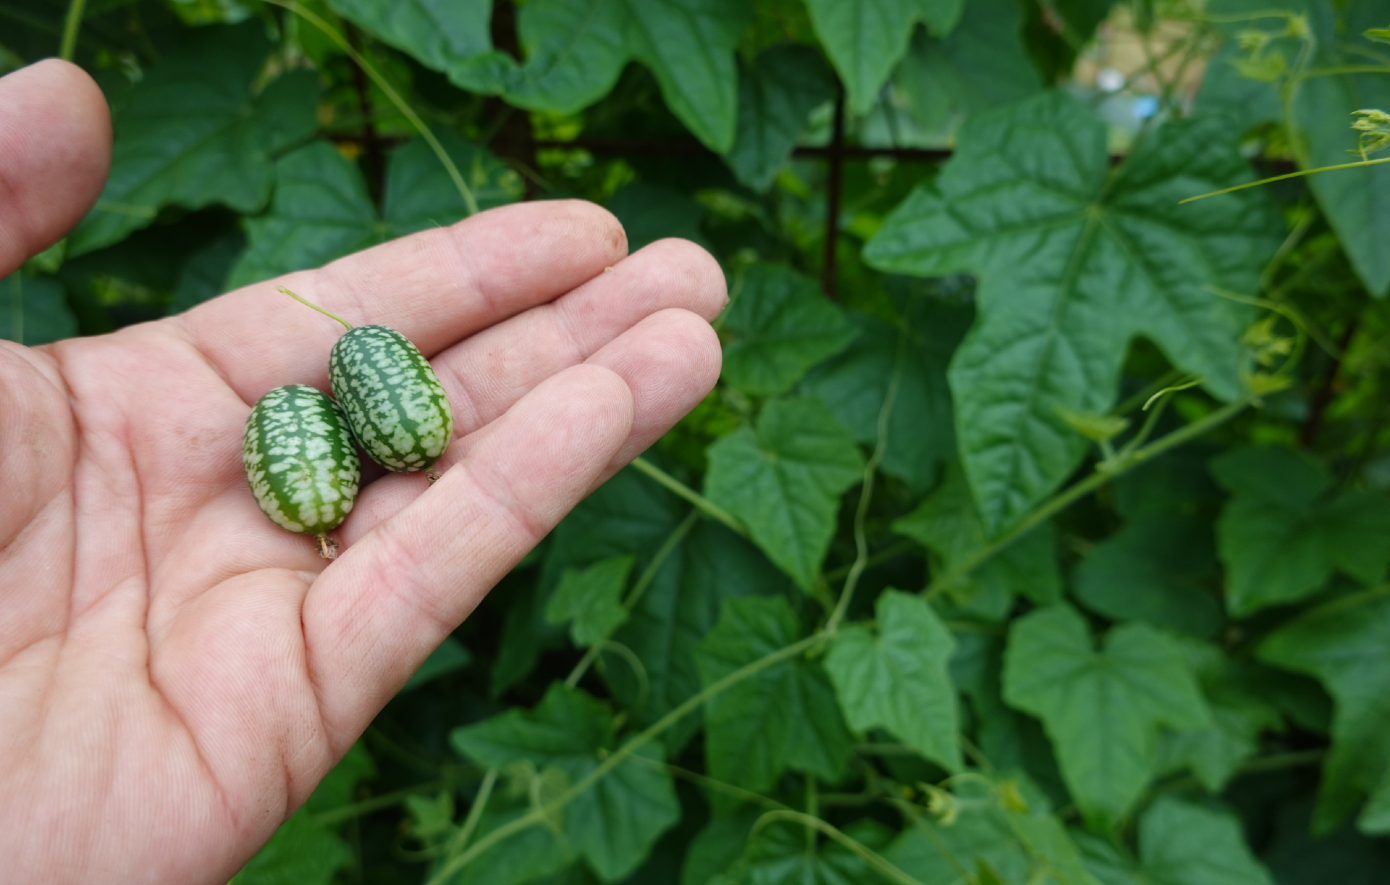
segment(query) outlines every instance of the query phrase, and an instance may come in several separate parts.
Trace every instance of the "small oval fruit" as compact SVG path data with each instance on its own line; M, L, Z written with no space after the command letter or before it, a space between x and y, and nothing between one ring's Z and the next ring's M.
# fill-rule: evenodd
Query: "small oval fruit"
M354 326L335 343L329 360L329 375L332 392L343 409L353 433L365 452L374 460L391 471L407 473L426 470L434 465L453 439L453 415L446 393L428 361L406 336L384 325Z
M338 405L320 390L295 383L273 389L258 400L247 419L243 441L243 462L249 486L260 508L272 522L288 531L319 536L322 551L329 556L329 548L323 536L343 522L352 508L360 487L360 462L346 418Z

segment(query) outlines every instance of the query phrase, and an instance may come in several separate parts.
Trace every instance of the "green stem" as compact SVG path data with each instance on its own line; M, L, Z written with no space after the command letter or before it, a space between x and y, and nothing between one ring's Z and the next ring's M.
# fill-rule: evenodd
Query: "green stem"
M706 701L761 671L803 653L828 638L823 632L818 632L744 666L706 687L618 748L589 773L551 801L491 831L461 855L447 863L427 881L427 885L442 885L476 857L512 835L551 819L571 801L586 791L645 744L703 705Z
M886 879L899 885L925 885L921 881L909 875L882 856L827 822L813 816L792 810L777 810L767 812L755 823L749 838L754 838L761 829L771 823L782 820L801 824L819 831L861 858Z
M774 799L669 763L661 762L638 755L631 758L634 763L666 772L675 777L716 792L720 792L746 803L755 804L774 810L792 810L787 806Z
M1036 527L1114 478L1172 448L1203 434L1240 413L1257 398L1253 395L1248 395L1144 447L1123 455L1088 477L1050 498L1020 522L993 541L933 580L924 592L925 598L933 598Z
M666 538L636 582L627 599L621 604L630 612L646 590L654 580L656 575L666 560L693 527L699 518L699 510L691 512Z
M1180 200L1179 205L1211 197L1279 181L1325 172L1378 165L1390 162L1390 157L1373 160L1366 160L1349 163L1306 169L1239 185L1216 191L1210 192Z
M450 863L453 858L466 848L468 842L475 831L495 785L498 775L496 769L489 769L485 774L462 826L450 841L443 860L444 865Z
M286 295L320 313L340 323L348 330L352 330L354 327L351 323L319 306L305 299L283 286L276 286L277 290Z
M399 804L410 796L433 792L446 785L442 779L403 789L323 812L314 816L315 822L326 827L331 827L353 818Z
M866 568L875 566L911 551L918 546L916 542L909 540L901 540L870 556L865 564ZM853 562L827 572L822 577L827 581L835 581L846 577L853 566Z
M721 523L740 536L748 538L748 530L733 516L684 484L640 456L632 459L631 466L656 481L661 485L692 504L706 515Z
M601 652L602 642L596 642L588 648L584 654L571 671L565 680L566 687L574 688L587 670Z
M287 9L313 25L332 40L356 64L367 74L392 103L421 135L444 167L463 200L469 215L478 214L479 207L473 194L453 161L430 129L376 68L351 46L343 35L321 17L306 8L295 0L266 0L272 4Z
M853 527L856 550L856 557L847 576L838 601L825 626L826 633L834 634L846 614L859 580L867 566L869 556L865 528L866 517L872 496L876 472L886 449L888 433L888 423L902 379L905 358L907 335L904 331L899 336L893 374L887 389L877 422L877 441L873 452L865 466L860 497L855 514Z
M75 53L75 48L78 34L85 10L86 0L70 0L65 20L59 51L59 57L66 61L72 61Z

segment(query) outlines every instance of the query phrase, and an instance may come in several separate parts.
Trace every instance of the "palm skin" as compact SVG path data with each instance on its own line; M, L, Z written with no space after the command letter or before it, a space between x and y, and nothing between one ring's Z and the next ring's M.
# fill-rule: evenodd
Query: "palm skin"
M667 240L628 257L621 227L603 210L580 202L514 205L216 299L180 317L36 349L0 342L0 845L7 882L224 882L303 800L432 649L471 612L485 593L584 495L652 442L706 394L719 373L720 349L708 322L725 304L723 275L710 257L689 243ZM319 559L312 539L276 529L257 509L242 476L239 439L250 405L269 388L291 382L327 389L327 354L342 327L274 292L281 283L353 322L390 324L411 338L431 360L455 407L457 438L438 466L444 477L430 488L420 474L383 476L365 486L353 513L337 533L343 552L331 564ZM99 194L109 156L109 126L100 92L77 68L47 61L0 79L0 278L64 234Z

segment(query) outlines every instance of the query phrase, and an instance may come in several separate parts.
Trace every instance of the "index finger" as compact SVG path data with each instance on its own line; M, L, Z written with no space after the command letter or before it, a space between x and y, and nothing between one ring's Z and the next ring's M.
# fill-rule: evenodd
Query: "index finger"
M276 291L280 284L354 324L379 323L399 330L428 356L492 324L563 295L622 259L627 253L626 235L617 219L598 205L578 200L555 200L501 206L447 227L420 232L334 261L320 269L297 272L236 290L197 307L178 318L195 346L212 362L231 387L249 404L274 386L297 382L325 388L327 381L327 355L343 328Z

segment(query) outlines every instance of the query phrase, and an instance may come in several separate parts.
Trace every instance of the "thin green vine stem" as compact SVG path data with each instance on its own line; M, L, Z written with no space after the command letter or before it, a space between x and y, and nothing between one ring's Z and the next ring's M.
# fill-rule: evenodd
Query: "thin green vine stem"
M1116 460L1098 466L1095 473L1050 498L1017 524L992 542L930 582L922 594L928 599L938 596L949 587L1051 517L1120 475L1170 449L1201 435L1233 418L1258 399L1257 395L1249 394L1194 422L1128 454L1117 455Z
M1220 190L1206 193L1186 198L1179 201L1179 205L1203 199L1284 180L1325 172L1335 171L1390 163L1390 156L1373 160L1364 160L1350 163L1333 165L1301 170L1246 183Z
M494 788L498 775L496 769L489 769L484 775L464 823L448 844L443 861L445 866L466 847L476 829Z
M646 589L654 580L662 565L699 519L700 510L694 510L670 532L648 565L639 576L627 598L621 605L630 612ZM605 647L614 650L613 645L631 654L631 652L618 644L601 641L592 645L580 659L565 680L565 685L574 688ZM641 682L646 683L646 676L638 667L634 666ZM634 655L630 663L637 660Z
M803 653L828 639L822 630L810 636L745 665L712 684L673 709L650 726L627 741L590 772L551 801L495 829L476 842L463 853L445 864L427 881L426 885L442 885L475 858L512 835L551 819L574 799L586 791L648 742L661 734L715 696L761 671Z
M295 0L266 0L272 4L288 10L313 25L333 41L356 64L367 74L388 99L421 135L444 167L463 200L469 215L478 214L479 208L476 199L453 161L431 130L377 69L356 50L336 28Z
M631 466L695 506L703 513L719 522L742 537L749 538L749 531L736 518L700 494L660 469L641 456L632 459Z
M907 335L904 330L899 336L895 357L894 368L877 421L877 440L873 452L865 465L860 496L853 523L856 557L845 579L842 591L825 627L827 633L833 634L845 617L859 579L867 566L869 556L865 528L866 519L873 492L876 473L886 449L889 419L898 394L904 370Z
M81 23L85 13L86 0L70 0L65 19L59 51L59 57L66 61L73 61L77 39Z
M660 771L664 771L674 777L708 789L715 792L719 792L746 803L759 805L774 810L793 810L784 804L772 798L670 763L655 760L639 755L631 757L634 763Z
M858 856L888 880L903 885L925 885L921 881L911 876L879 854L820 818L793 810L776 810L767 812L756 821L749 838L753 838L764 827L779 820L802 824L807 827L817 830Z
M676 526L663 542L648 565L639 576L627 598L621 605L630 612L654 580L661 567L699 519L699 510L694 510Z
M314 816L314 821L322 826L331 827L351 819L399 804L411 796L437 791L447 785L443 778L430 782L402 789L322 812Z

